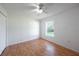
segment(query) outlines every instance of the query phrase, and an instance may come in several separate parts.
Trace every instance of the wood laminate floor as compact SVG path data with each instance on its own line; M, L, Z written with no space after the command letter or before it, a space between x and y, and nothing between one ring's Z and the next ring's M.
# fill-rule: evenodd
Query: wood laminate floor
M30 41L17 44L10 46L5 49L1 55L4 56L79 56L79 53L77 53L73 51L60 46L56 44L43 39L36 39L38 40L34 40Z

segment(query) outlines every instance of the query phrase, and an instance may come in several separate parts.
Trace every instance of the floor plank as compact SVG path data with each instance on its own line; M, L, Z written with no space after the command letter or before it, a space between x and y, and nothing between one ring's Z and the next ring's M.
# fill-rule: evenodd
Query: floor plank
M34 40L30 41L17 44L7 47L1 55L4 56L79 56L79 53L73 51L65 48L56 44L43 39L36 39L38 40Z

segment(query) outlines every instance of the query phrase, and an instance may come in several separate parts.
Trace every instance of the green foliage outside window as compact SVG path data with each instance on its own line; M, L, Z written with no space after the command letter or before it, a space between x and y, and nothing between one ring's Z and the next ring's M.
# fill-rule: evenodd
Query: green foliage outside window
M47 22L47 34L45 35L53 37L54 35L54 26L53 22Z

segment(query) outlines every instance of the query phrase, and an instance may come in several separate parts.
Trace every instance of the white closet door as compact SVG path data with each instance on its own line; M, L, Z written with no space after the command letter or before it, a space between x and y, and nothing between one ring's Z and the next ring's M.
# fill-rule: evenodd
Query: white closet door
M5 48L6 44L6 19L1 13L0 16L0 55Z

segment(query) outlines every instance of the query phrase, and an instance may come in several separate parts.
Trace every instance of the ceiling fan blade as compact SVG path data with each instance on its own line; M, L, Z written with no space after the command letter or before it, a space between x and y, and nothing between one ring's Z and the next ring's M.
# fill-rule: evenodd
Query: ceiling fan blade
M47 11L43 10L43 13L47 14Z
M32 12L39 13L39 14L43 13L47 14L46 10L43 3L31 3L26 5L29 7L30 5L30 7L34 7L36 8L32 9Z

